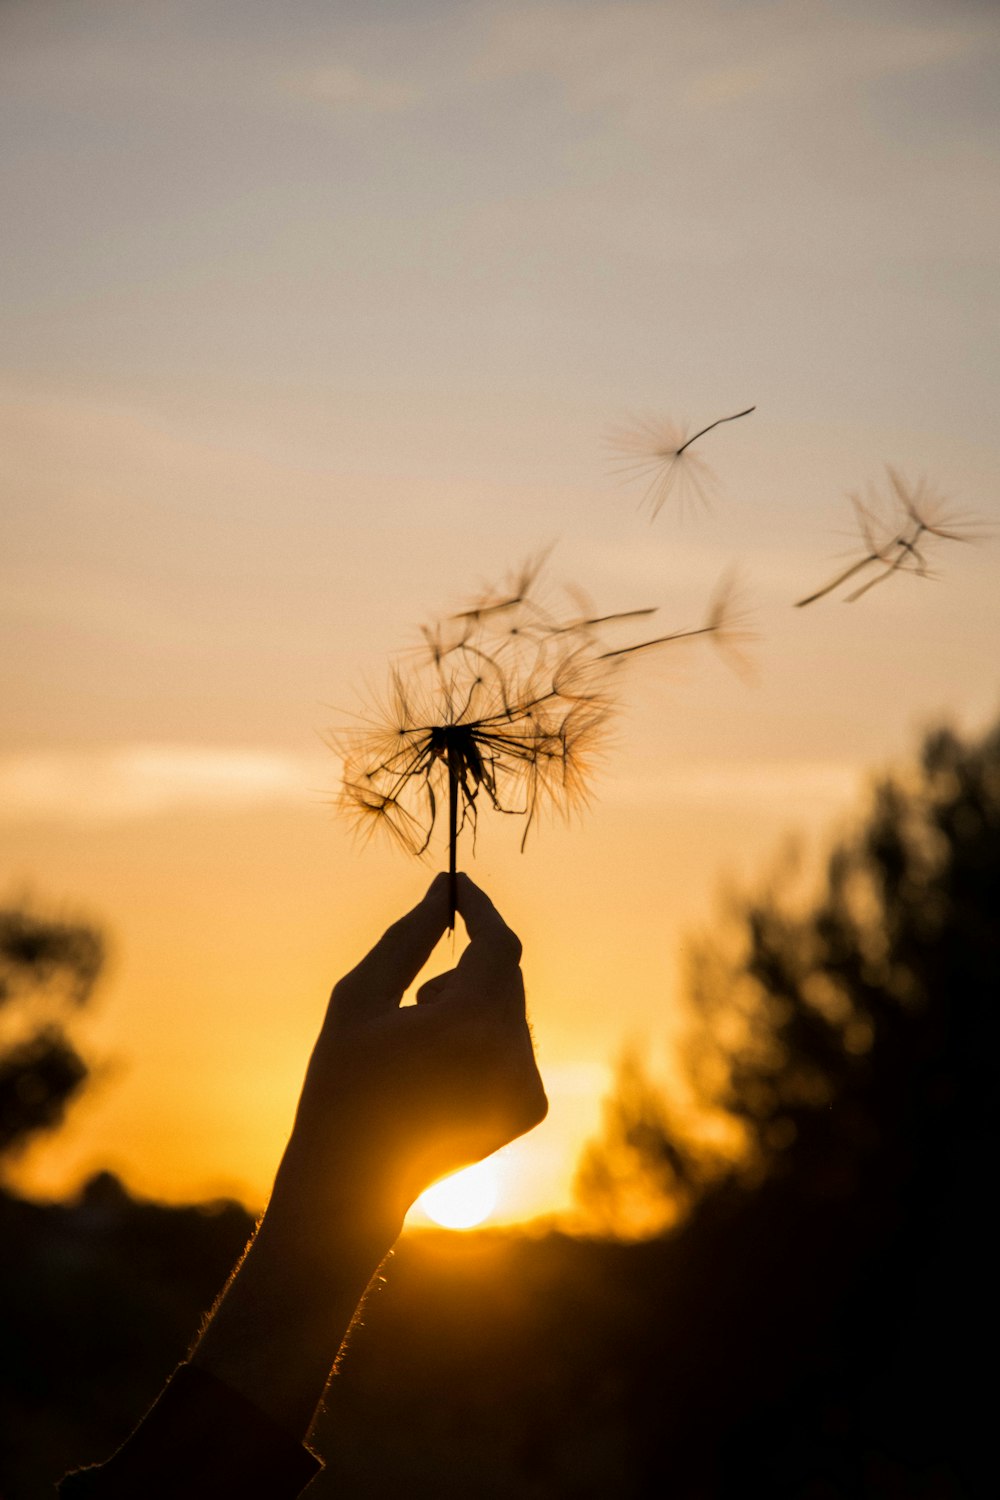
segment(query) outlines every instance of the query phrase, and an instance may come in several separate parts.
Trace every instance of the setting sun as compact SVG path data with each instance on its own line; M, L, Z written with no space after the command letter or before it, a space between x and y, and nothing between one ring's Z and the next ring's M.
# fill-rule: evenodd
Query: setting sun
M496 1162L490 1158L442 1179L426 1190L418 1201L420 1209L437 1224L445 1228L458 1229L471 1228L485 1221L496 1207L499 1188L499 1176Z

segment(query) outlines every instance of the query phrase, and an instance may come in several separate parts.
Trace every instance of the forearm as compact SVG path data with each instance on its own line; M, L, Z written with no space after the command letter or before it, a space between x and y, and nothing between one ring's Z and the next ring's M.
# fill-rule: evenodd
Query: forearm
M389 1230L360 1229L357 1220L337 1226L313 1221L297 1224L269 1211L213 1311L189 1359L236 1390L299 1441L306 1436L340 1350L368 1286L396 1236Z
M341 1227L312 1213L303 1216L279 1194L205 1324L187 1363L181 1366L135 1432L107 1464L66 1477L59 1494L81 1500L168 1500L182 1493L190 1500L230 1500L251 1493L293 1497L314 1477L319 1462L302 1446L340 1350L368 1284L396 1235L390 1227L377 1232L358 1214L347 1215Z

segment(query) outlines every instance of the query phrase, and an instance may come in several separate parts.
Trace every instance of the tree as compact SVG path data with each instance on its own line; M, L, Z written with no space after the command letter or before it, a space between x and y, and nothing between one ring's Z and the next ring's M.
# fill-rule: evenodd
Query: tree
M648 1309L649 1335L635 1392L637 1431L648 1435L643 1461L648 1482L687 1495L677 1476L683 1448L691 1462L690 1494L971 1495L990 1493L995 1476L988 1384L981 1375L982 1339L993 1287L993 1142L997 1088L995 1012L1000 979L1000 723L975 740L942 729L926 737L917 765L879 783L862 826L829 854L819 895L805 901L789 884L738 904L729 937L706 940L692 954L687 1074L704 1111L721 1110L743 1141L739 1157L708 1175L690 1170L695 1132L683 1114L626 1075L580 1180L585 1209L595 1158L601 1163L605 1204L609 1178L628 1185L642 1165L647 1188L669 1196L665 1214L687 1211L672 1233L647 1249L662 1256L662 1294ZM710 1452L716 1468L711 1483L698 1475Z
M694 1020L685 1050L688 1077L703 1108L723 1111L745 1143L738 1163L728 1170L756 1182L776 1174L802 1173L842 1196L860 1190L880 1167L923 1192L933 1176L948 1193L978 1163L994 1116L996 998L1000 991L1000 723L975 742L943 729L927 736L916 769L881 781L862 829L835 847L827 861L823 891L811 907L778 890L742 902L726 944L705 940L692 953L689 988ZM649 1193L664 1199L663 1220L696 1203L723 1171L721 1154L712 1172L678 1110L669 1108L632 1058L621 1068L602 1136L586 1149L577 1183L582 1205L598 1212L640 1174Z
M89 1070L65 1030L65 1018L86 1006L104 962L105 950L101 934L90 925L64 922L38 915L22 904L0 908L0 1166L22 1152L33 1137L61 1124L68 1106L85 1085Z
M575 1177L575 1194L585 1213L589 1225L599 1233L626 1239L640 1239L662 1233L683 1220L711 1182L719 1177L724 1160L708 1143L697 1141L685 1122L684 1115L649 1074L637 1049L627 1049L618 1062L613 1093L603 1101L602 1133L583 1147Z

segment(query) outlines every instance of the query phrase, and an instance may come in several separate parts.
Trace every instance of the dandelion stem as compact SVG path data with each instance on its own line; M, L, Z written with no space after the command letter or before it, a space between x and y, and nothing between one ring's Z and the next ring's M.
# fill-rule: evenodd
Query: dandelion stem
M821 598L862 570L881 560L879 553L874 553L861 559L840 573L832 580L810 595L795 602L795 607L801 608Z
M717 419L686 440L680 447L675 450L675 456L680 457L689 446L717 426L743 417L753 412L756 408L752 406L741 412Z
M457 848L459 792L459 771L455 748L449 743L447 750L447 762L449 782L449 914L448 931L454 931L457 906Z

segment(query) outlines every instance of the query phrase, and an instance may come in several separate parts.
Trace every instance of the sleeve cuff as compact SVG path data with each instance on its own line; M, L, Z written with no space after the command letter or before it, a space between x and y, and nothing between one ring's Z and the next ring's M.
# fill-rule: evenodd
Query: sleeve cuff
M321 1461L251 1402L203 1368L182 1363L132 1436L105 1464L68 1474L58 1487L59 1500L136 1500L174 1500L181 1494L189 1500L244 1500L248 1494L264 1494L277 1500L294 1500L322 1467Z

